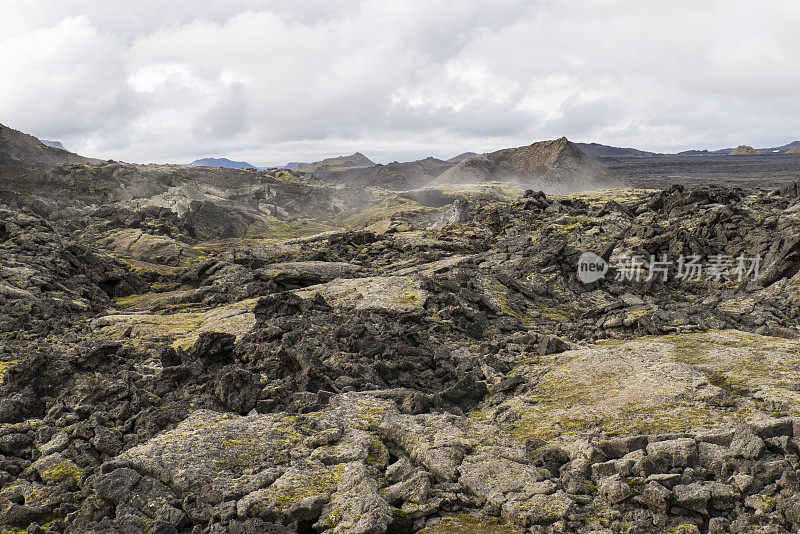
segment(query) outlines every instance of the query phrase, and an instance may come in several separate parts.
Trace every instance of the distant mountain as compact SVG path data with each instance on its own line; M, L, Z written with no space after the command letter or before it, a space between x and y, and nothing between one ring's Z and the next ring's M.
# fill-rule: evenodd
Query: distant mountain
M311 173L326 173L370 167L376 164L358 151L352 155L327 158L321 161L308 164L299 164L294 167L294 170Z
M712 150L702 149L690 149L673 154L657 153L631 148L623 148L593 143L574 143L578 147L591 157L603 163L615 163L618 158L668 156L672 155L683 156L728 155L737 150L743 150L742 154L751 155L771 155L788 153L790 149L800 146L800 141L796 141L780 146L754 149L746 145L735 148L731 147ZM755 152L747 151L748 148Z
M45 145L51 147L60 149L65 150L64 146L63 145L60 141L52 140L45 140L41 139L40 142Z
M289 170L293 169L299 165L308 165L308 163L304 162L297 162L293 161L288 163L281 167L281 168Z
M479 183L489 181L500 181L515 182L535 188L544 188L554 192L562 192L620 186L621 182L605 167L585 154L579 147L563 137L556 140L539 142L526 146L501 150L468 158L444 172L434 182L438 184L453 183Z
M797 145L792 148L791 148L784 153L786 154L800 154L800 144Z
M632 148L623 148L593 143L576 143L574 144L589 156L595 159L606 158L635 157L645 157L658 155L657 153L644 151Z
M378 164L366 168L340 171L325 175L326 180L338 182L383 187L391 189L407 189L426 185L455 164L449 162L429 157L424 159L410 162L394 162L386 165Z
M479 155L478 154L474 152L465 152L463 153L458 155L454 157L447 160L445 160L449 163L457 164L466 159L475 156Z
M709 150L705 149L701 150L693 149L679 152L675 154L664 154L668 156L673 155L683 156L688 155L694 156L713 155L728 155L732 153L737 148L730 147L714 150Z
M742 145L736 148L731 147L714 150L689 150L680 152L675 155L729 155L735 152L740 155L777 155L789 153L791 149L800 146L800 141L795 141L781 146L759 148L755 149L747 145Z
M777 154L790 153L791 150L795 148L800 147L800 141L795 141L781 146L762 148L756 149L765 154Z
M226 158L202 158L194 161L187 166L202 166L223 168L236 169L256 169L256 167L246 162L238 161L233 161Z
M762 153L756 150L752 147L747 145L740 145L735 149L730 152L729 155L759 155Z
M691 149L693 150L688 150L679 152L675 155L706 155L713 154L707 150L699 150ZM731 150L733 149L728 149Z

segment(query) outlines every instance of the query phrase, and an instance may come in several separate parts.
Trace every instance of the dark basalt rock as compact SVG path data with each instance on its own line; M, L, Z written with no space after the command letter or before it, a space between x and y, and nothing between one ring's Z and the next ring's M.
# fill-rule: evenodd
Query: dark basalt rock
M306 304L302 299L293 293L289 292L282 292L259 299L254 311L256 317L265 320L271 319L275 317L282 317L296 315L303 312Z
M254 408L258 397L262 389L257 376L251 372L241 368L222 368L215 383L215 394L220 403L228 410L242 414L245 414Z
M214 203L207 201L192 201L187 212L184 217L189 231L194 237L201 240L230 238L242 234L247 225L254 221L250 218L222 208Z
M219 332L205 332L200 335L195 343L189 351L188 355L189 359L199 361L205 366L225 365L234 362L234 346L236 339L235 335Z

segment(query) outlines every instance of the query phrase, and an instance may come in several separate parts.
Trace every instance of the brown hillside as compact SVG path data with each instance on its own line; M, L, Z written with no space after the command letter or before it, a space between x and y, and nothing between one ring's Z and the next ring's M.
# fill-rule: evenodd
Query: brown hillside
M45 145L35 137L18 131L0 124L0 172L4 175L17 175L35 171L43 171L59 164L90 164L97 163L101 160L84 157L65 150Z

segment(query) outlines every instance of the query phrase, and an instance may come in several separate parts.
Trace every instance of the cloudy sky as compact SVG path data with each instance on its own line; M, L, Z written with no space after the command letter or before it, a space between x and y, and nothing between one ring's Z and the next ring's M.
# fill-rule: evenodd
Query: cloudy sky
M559 137L660 151L750 145L774 146L800 138L800 3L795 0L655 1L380 0L262 1L238 0L0 0L0 123L48 139L59 139L70 149L88 155L139 162L187 162L201 156L225 156L264 165L361 151L379 163L427 156L450 157L465 150L484 151Z

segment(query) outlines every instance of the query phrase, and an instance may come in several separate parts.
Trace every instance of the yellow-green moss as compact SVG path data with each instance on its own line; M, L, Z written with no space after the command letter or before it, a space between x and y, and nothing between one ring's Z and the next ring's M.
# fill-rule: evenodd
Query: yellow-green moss
M342 227L350 229L357 229L378 221L391 218L402 213L412 214L435 211L433 208L427 208L412 200L399 197L383 201L376 206L360 211L344 219L339 223Z
M286 171L279 171L270 177L279 182L292 183L296 182L297 178L290 172Z
M541 302L537 302L526 299L517 305L512 305L510 300L511 290L500 282L493 279L484 279L482 283L489 296L497 306L501 314L507 315L515 318L520 321L523 325L528 326L535 324L537 320L546 319L561 322L570 320L569 316L566 312L559 309L548 306Z
M136 294L123 297L115 297L112 299L116 307L122 309L132 307L144 301L145 294Z
M541 316L556 321L569 321L570 319L566 312L557 308L549 307L542 304L535 303L534 305L538 310L540 312Z
M673 345L675 361L692 365L703 363L708 352L708 347L706 341L702 339L697 335L685 335L677 334L664 337L664 339Z
M135 259L128 257L119 256L116 258L123 262L128 271L141 275L156 275L170 277L177 277L183 272L184 268L179 266L174 266L158 264Z
M246 235L246 239L255 239L284 240L305 237L334 230L340 230L343 228L322 222L310 219L280 220L276 219L267 223L260 223L252 225L248 228Z
M487 280L485 283L486 288L499 309L500 313L513 317L520 321L524 325L529 325L534 321L534 317L528 314L526 310L519 310L514 308L510 305L508 288L504 285L494 280Z
M4 379L5 373L19 360L11 360L9 361L0 361L0 384L2 384Z
M219 456L216 461L216 467L221 470L240 472L264 460L265 449L262 444L266 436L248 433L222 438L219 443ZM297 447L303 440L314 432L310 422L306 418L314 415L308 414L304 416L295 416L291 415L275 420L271 428L270 440L281 443L287 450Z
M716 412L706 407L698 406L691 402L676 401L652 407L637 409L633 404L628 415L622 415L603 424L602 428L611 435L625 435L633 433L645 434L650 433L685 431L715 425L729 421ZM739 413L736 417L737 419L744 414Z
M572 385L565 385L563 389L572 391L561 395L556 394L544 398L537 404L521 407L517 411L519 418L509 425L508 429L514 439L524 442L529 439L551 440L563 435L584 433L588 431L599 430L610 435L627 435L633 433L639 434L687 430L718 424L723 421L721 414L716 411L690 401L675 400L653 406L643 406L635 402L625 403L615 413L609 414L587 410L577 415L573 409L575 405L590 406L594 402L586 396L587 390L579 388L575 390ZM751 415L748 409L741 413L731 414L730 418L741 419ZM609 393L609 389L599 387L594 393L599 398Z
M221 470L240 472L253 465L259 455L260 448L258 438L255 436L247 435L235 438L224 438L220 443L222 450L219 457L216 462L217 468Z
M435 525L419 531L419 534L516 534L520 532L520 529L514 526L506 524L495 518L479 518L471 516L467 514L458 514L445 517Z
M588 220L584 217L574 217L568 222L558 224L554 224L550 227L553 228L557 231L568 235L573 234L577 231L581 230L585 225Z
M638 399L628 376L639 367L627 368L622 352L646 351L658 355L654 363L661 359L686 364L703 373L711 385L721 388L734 397L750 396L755 402L755 409L778 416L795 415L800 398L794 387L800 376L800 343L733 331L711 331L703 334L689 334L643 338L639 342L609 343L604 343L605 349L622 351L618 365L609 367L607 353L602 369L585 362L569 363L582 355L574 351L525 363L514 368L510 374L539 374L546 371L525 398L507 401L501 416L485 408L469 414L473 420L498 424L520 442L532 438L550 440L563 435L599 431L614 435L685 430L755 418L753 405L747 403L728 408L708 404L693 384L691 374L687 374L685 391L665 383L662 399L656 383L644 393L647 399Z
M676 534L691 534L698 531L697 527L692 524L680 524L680 525L670 528L668 532Z
M398 304L411 306L419 308L422 304L417 293L407 288L400 289L400 296L397 300Z
M59 483L73 478L79 482L82 472L83 471L70 461L64 460L55 466L45 471L45 474L54 482Z
M366 460L367 466L374 466L383 464L385 456L386 449L381 440L376 437L374 437L370 444Z
M285 485L278 488L274 485L270 488L272 500L277 508L285 511L294 504L302 500L319 495L329 495L334 492L341 478L344 465L340 463L332 468L318 471L310 474L306 473L299 474L291 485Z
M609 201L614 201L621 203L640 199L659 190L651 189L614 188L605 189L575 193L563 195L549 195L549 197L555 200L567 199L582 200L591 205L594 204L605 203Z
M789 404L795 405L800 398L794 390L794 385L800 377L800 355L797 343L778 338L764 337L737 331L719 331L714 330L701 334L679 335L667 337L674 347L676 361L691 364L708 376L709 382L725 389L732 395L746 395L750 389L762 389L766 386L781 389ZM775 359L773 355L782 352L794 357Z
M383 419L385 408L380 405L375 405L361 411L359 414L361 420L365 423L367 428L373 428L378 426Z

